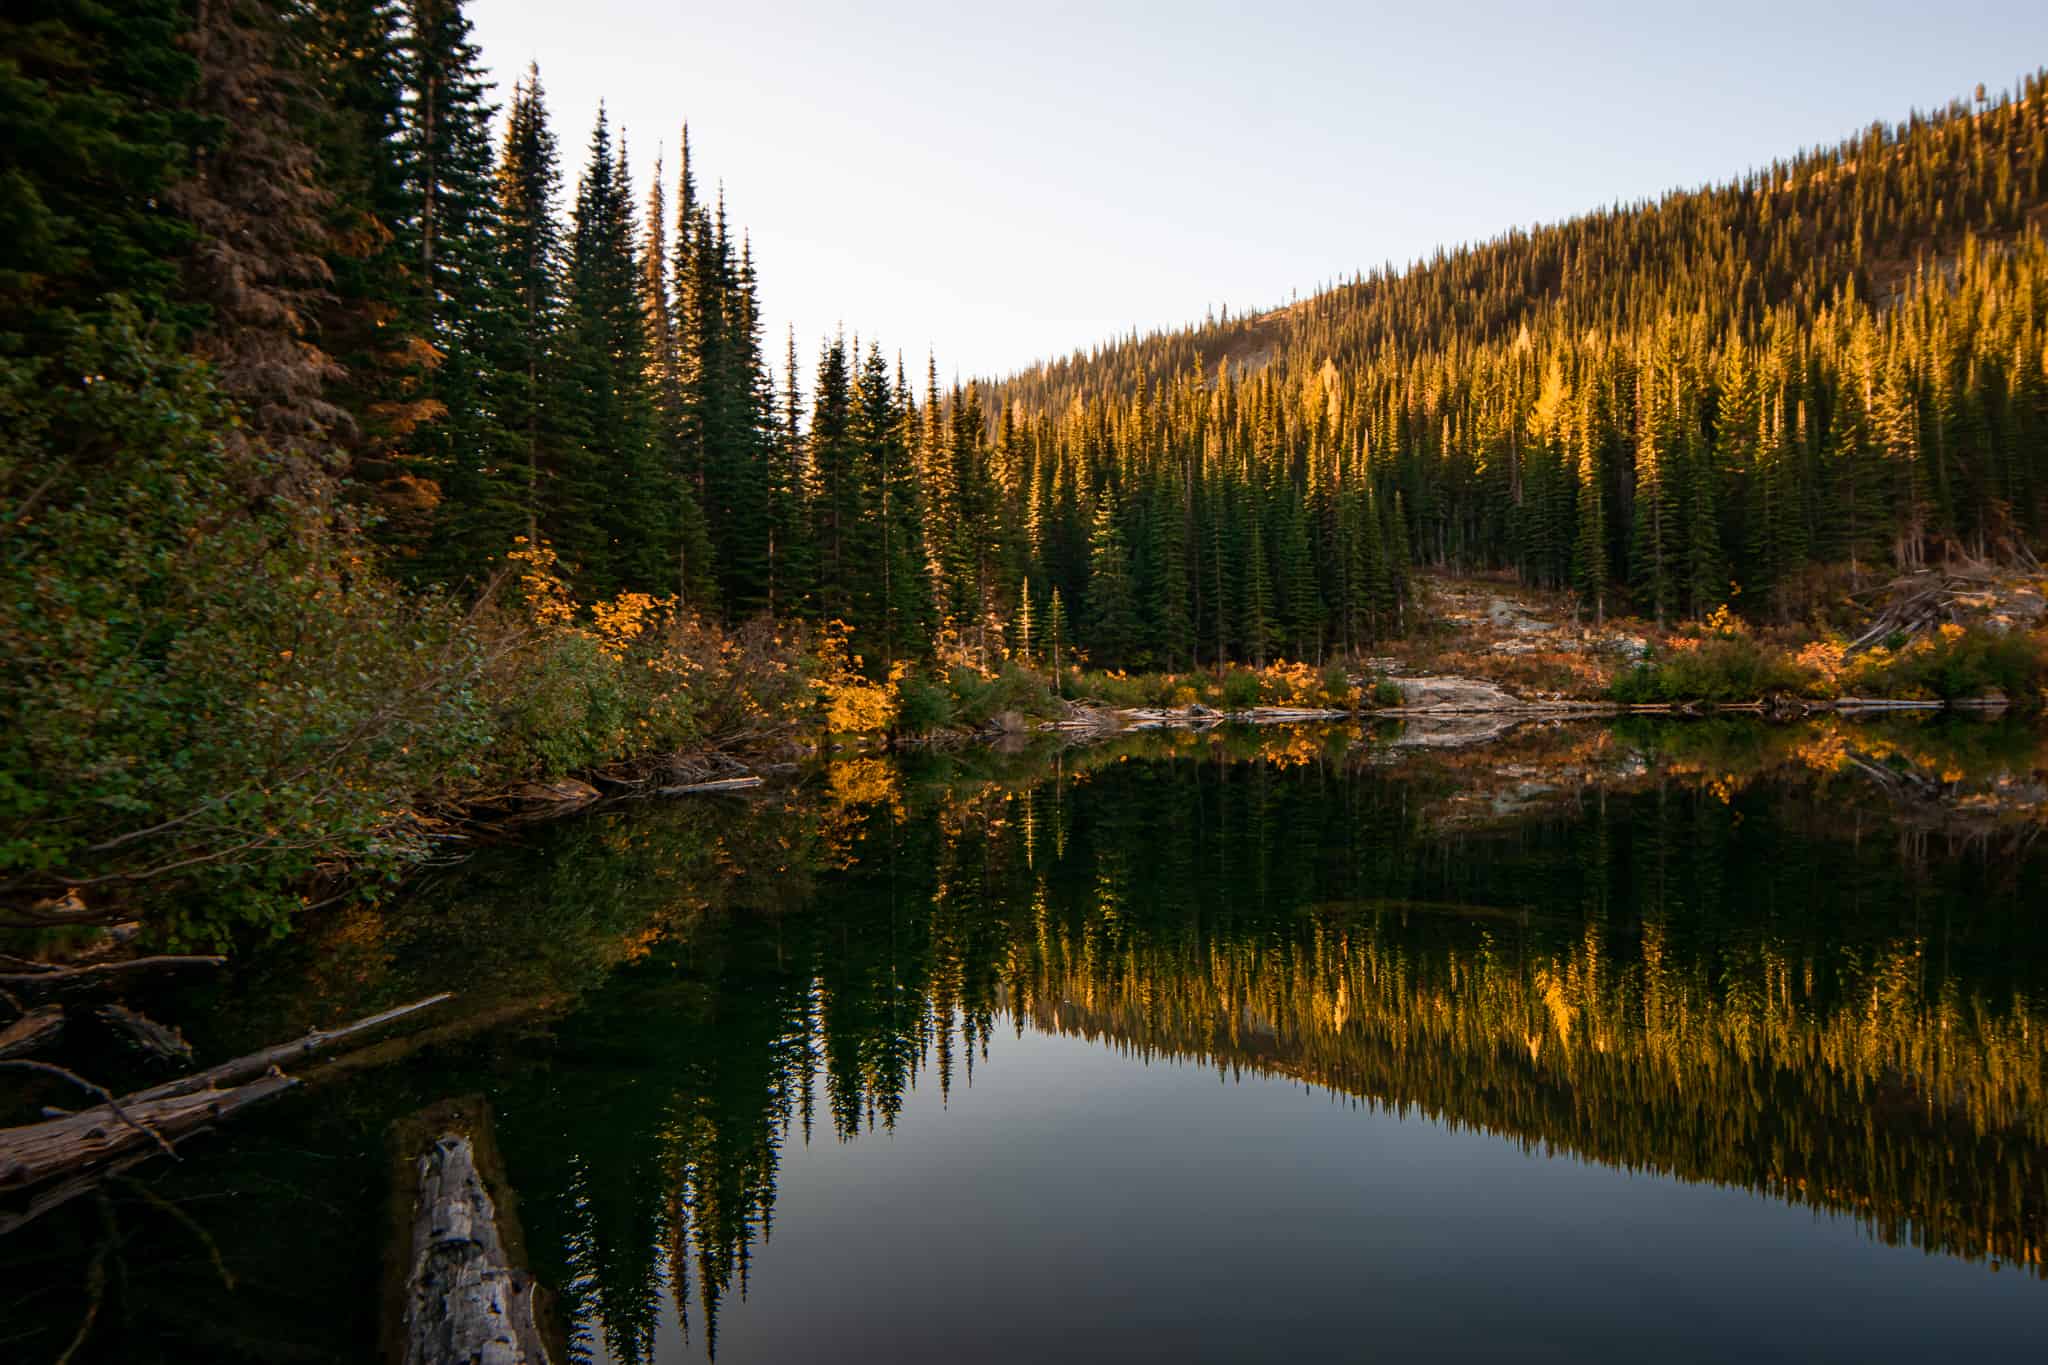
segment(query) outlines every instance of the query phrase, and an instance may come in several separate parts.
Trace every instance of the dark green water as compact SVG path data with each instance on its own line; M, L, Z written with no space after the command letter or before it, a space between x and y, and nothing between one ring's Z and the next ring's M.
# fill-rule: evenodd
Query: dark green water
M169 1164L0 1242L0 1359L54 1359L83 1313L88 1260L110 1224L121 1238L88 1359L353 1361L375 1358L390 1123L449 1095L487 1097L535 1271L553 1287L578 1359L603 1361L1295 1359L1909 1359L2039 1355L2048 1345L2048 858L2036 843L2042 736L2015 725L1702 725L1553 729L1441 754L1343 730L1134 741L1094 750L845 763L765 801L626 807L550 827L428 880L401 914L340 916L219 984L164 1002L213 1057L445 987L462 991L416 1048L377 1068L313 1086Z

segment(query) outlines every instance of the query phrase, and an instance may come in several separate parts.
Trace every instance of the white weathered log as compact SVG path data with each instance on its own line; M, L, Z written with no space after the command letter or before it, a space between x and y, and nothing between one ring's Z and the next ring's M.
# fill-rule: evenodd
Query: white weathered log
M412 1254L405 1295L405 1365L543 1365L549 1359L534 1317L532 1278L510 1266L497 1224L496 1208L477 1168L470 1136L447 1132L417 1162L418 1184L412 1233Z
M757 776L746 776L659 788L659 794L663 796L677 796L691 794L712 793L745 790L762 786L765 780Z

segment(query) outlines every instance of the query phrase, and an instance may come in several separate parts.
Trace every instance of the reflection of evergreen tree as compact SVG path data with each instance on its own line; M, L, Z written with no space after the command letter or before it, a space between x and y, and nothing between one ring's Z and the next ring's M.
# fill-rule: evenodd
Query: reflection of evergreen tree
M594 995L555 1046L580 1079L573 1127L553 1150L520 1154L548 1238L576 1253L570 1305L620 1359L643 1359L663 1292L708 1344L772 1222L783 1145L812 1140L821 1108L842 1142L894 1125L921 1076L952 1092L992 1050L997 1022L1075 1032L1135 1053L1294 1076L1353 1096L1631 1167L1755 1188L1859 1216L1876 1235L1968 1255L2031 1256L2048 1231L2037 1175L2048 1174L2048 1075L2021 955L1930 969L1911 897L1889 874L1889 850L1845 840L1824 824L1839 805L1786 785L1719 786L1687 773L1716 765L1674 755L1666 775L1533 819L1444 832L1422 814L1457 788L1455 773L1357 771L1336 747L1261 758L1258 741L1214 740L1156 762L1117 765L1070 754L1087 780L1047 772L1012 791L983 755L932 757L904 770L906 814L880 800L845 811L820 849L844 864L805 914L713 914ZM1944 897L1962 907L1987 871L1963 861L1940 869ZM1682 732L1623 731L1653 757ZM1877 1087L1917 1101L1871 1108Z

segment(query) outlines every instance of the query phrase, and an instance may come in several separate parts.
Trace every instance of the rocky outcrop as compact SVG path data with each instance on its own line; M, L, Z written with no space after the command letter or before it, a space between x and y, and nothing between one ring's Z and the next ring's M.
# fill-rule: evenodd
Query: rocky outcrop
M1618 709L1604 703L1573 701L1533 701L1521 698L1496 684L1477 679L1446 675L1393 678L1389 680L1402 691L1402 706L1383 709L1394 714L1420 713L1433 714L1500 714L1523 715L1604 714Z

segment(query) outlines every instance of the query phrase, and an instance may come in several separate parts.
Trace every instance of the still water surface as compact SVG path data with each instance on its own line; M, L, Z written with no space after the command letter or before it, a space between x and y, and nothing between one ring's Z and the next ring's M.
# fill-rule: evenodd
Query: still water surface
M2048 1347L2048 1108L2048 866L2016 801L2043 763L2039 735L2019 728L1827 725L1579 726L1442 752L1345 730L1144 739L1082 751L853 760L760 803L624 808L542 830L437 879L400 916L347 915L200 999L218 1052L452 984L465 993L431 1039L389 1065L306 1091L152 1182L210 1229L238 1284L228 1293L187 1231L131 1200L133 1276L100 1346L108 1359L362 1359L374 1350L390 1122L452 1094L487 1098L534 1270L553 1287L575 1358L593 1361L1298 1359L1900 1359L2039 1354ZM67 1337L66 1294L95 1229L84 1217L53 1229L24 1274Z

